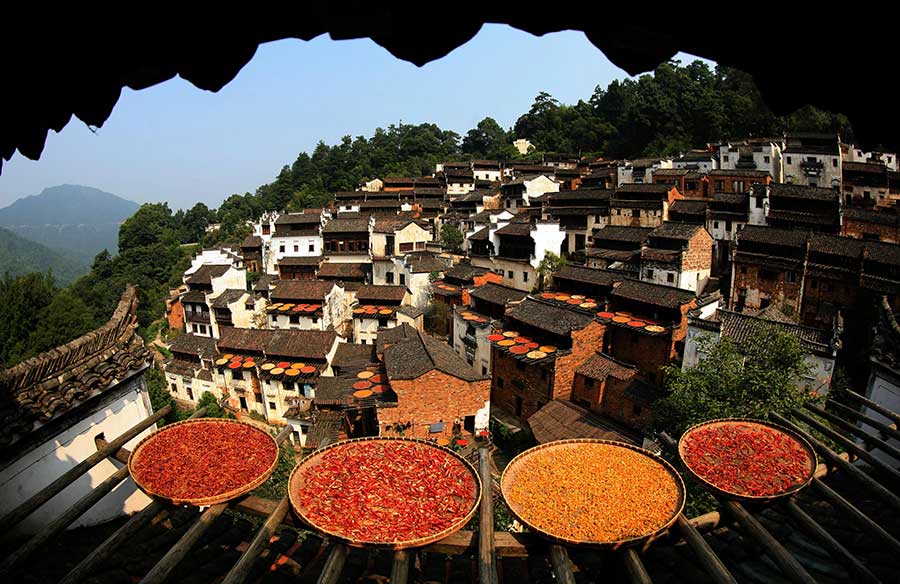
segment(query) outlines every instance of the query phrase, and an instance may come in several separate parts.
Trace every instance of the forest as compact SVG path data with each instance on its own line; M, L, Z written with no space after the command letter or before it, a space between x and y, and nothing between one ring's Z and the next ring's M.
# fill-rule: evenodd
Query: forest
M765 105L750 75L722 66L711 68L700 60L687 65L674 60L659 66L653 73L596 87L592 95L569 106L542 92L511 128L505 129L488 116L463 135L429 123L392 125L376 129L371 136L345 136L337 145L320 142L311 153L301 152L291 164L283 166L272 182L259 186L254 193L230 194L216 210L199 203L188 210L172 211L166 203L146 204L120 226L117 256L105 251L95 256L90 272L66 288L60 287L52 273L2 277L0 288L0 366L6 367L70 340L104 323L110 316L127 282L138 286L140 293L139 323L143 328L163 316L166 292L181 283L181 275L198 249L227 242L238 243L249 231L248 222L268 210L294 210L325 205L334 191L355 189L360 183L377 177L431 175L437 162L479 158L500 159L520 158L510 143L517 138L528 138L537 148L525 158L536 159L547 153L617 158L676 154L722 140L752 136L775 136L787 131L839 132L844 140L852 141L852 130L846 117L806 106L786 117L774 116ZM208 234L206 228L209 223L220 223L220 229Z

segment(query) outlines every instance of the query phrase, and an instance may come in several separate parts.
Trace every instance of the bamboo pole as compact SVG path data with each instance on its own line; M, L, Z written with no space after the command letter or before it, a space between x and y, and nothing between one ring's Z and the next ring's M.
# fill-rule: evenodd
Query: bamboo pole
M828 405L832 408L843 414L847 415L863 423L880 431L883 437L891 437L900 441L900 431L884 423L862 413L852 408L833 400L828 400Z
M884 487L877 481L843 458L789 420L777 414L772 413L772 418L777 422L797 432L807 440L819 454L834 466L846 472L848 476L854 479L883 500L896 510L900 512L900 498Z
M714 552L706 541L683 514L679 514L676 523L678 529L688 545L696 555L701 565L714 582L721 584L736 584L737 581Z
M562 545L553 544L550 549L553 571L556 581L562 584L575 584L575 580L570 565L570 560L566 550Z
M838 493L826 485L820 479L814 479L812 485L827 502L857 524L865 533L879 539L895 554L900 555L900 542L884 529Z
M899 461L900 461L900 449L889 444L884 440L874 435L867 432L856 425L836 415L816 406L807 403L804 408L813 413L850 433L859 437L868 445L885 453Z
M652 584L652 580L637 552L634 548L627 548L621 553L629 581L633 584Z
M349 552L348 548L345 544L336 543L332 548L326 561L323 569L317 581L317 584L336 584L341 576L345 562Z
M394 552L390 580L391 584L407 584L408 577L409 573L410 559L408 552L404 550L398 550Z
M104 448L92 454L83 461L79 463L10 512L0 520L0 531L7 532L99 463L117 451L129 441L167 415L171 410L171 404L161 409L128 430L111 442Z
M248 548L223 580L221 584L239 584L244 582L249 575L256 560L268 544L275 531L289 510L289 497L285 495L274 511L255 535Z
M863 404L873 410L889 419L893 420L895 424L900 425L900 414L889 409L851 390L844 390L844 394L856 401Z
M482 485L482 494L480 506L479 541L479 553L478 558L479 578L480 584L498 584L498 578L496 560L496 553L494 539L493 508L491 480L490 457L487 447L480 447L479 452L479 469Z
M802 584L815 584L815 581L800 563L739 503L728 500L724 502L724 506L744 529L748 535L758 543L779 568L783 574L793 581Z
M827 551L832 554L854 574L863 581L872 584L880 584L880 580L870 571L830 534L801 508L794 499L790 498L786 501L785 506L790 516L806 531L818 540Z
M868 463L875 469L891 478L896 484L900 484L900 472L886 464L873 455L867 450L841 434L829 428L817 420L797 410L792 410L792 415L796 418L804 422L857 456Z

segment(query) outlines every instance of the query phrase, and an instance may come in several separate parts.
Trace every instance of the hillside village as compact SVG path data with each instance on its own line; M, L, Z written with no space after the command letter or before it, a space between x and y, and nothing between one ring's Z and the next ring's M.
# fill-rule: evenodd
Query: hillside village
M747 138L672 157L619 160L544 155L538 162L475 160L438 164L430 177L382 177L334 195L327 206L289 214L273 208L253 221L251 234L240 243L199 252L167 302L168 325L183 332L172 340L164 367L167 390L180 402L195 403L208 391L232 412L291 429L295 447L311 448L339 437L406 435L463 445L497 432L532 436L537 443L576 437L608 438L646 446L654 402L665 395L664 371L667 366L690 368L702 359L701 338L747 340L760 325L795 336L807 352L810 373L800 382L819 395L830 387L837 363L857 363L852 373L868 379L867 397L897 410L891 382L900 373L891 359L856 360L889 333L900 290L900 177L896 152L866 152L831 135L790 134L775 138Z

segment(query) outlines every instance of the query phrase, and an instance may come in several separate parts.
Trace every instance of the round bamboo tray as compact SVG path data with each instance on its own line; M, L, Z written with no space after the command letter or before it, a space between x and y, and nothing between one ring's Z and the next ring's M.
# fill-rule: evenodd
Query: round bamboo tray
M275 439L265 431L246 423L234 420L210 418L187 420L170 424L142 439L132 451L128 461L129 474L139 488L146 494L151 497L163 500L175 505L187 505L203 507L226 502L241 496L255 489L265 482L274 471L278 463L280 451ZM271 440L275 453L271 464L266 471L241 487L214 496L197 498L179 499L169 497L154 491L139 481L135 476L132 466L139 456L143 447L170 429L187 424L218 424L239 425L251 428Z
M523 452L512 459L502 474L500 481L501 493L510 511L517 520L531 530L552 541L571 546L610 549L633 546L652 541L664 534L682 512L685 504L685 488L684 483L677 471L667 461L644 449L625 443L607 440L582 438L555 441L537 446ZM555 535L545 531L522 518L518 506L512 503L507 494L512 483L518 477L519 465L525 457L541 450L559 450L573 444L586 444L607 444L634 451L645 456L660 465L672 478L678 490L678 498L673 513L662 525L653 531L636 537L611 541L581 541Z
M707 489L716 494L729 499L747 502L769 502L796 494L808 486L814 478L817 465L817 458L814 450L807 440L789 428L771 422L747 418L722 418L701 423L691 427L683 434L678 443L678 454L684 468L689 475ZM781 432L796 442L806 451L809 462L809 473L804 481L780 493L769 495L756 496L737 493L726 490L703 478L694 471L684 458L683 453L686 440L692 432L702 428L734 424L738 423L762 426Z
M479 475L470 463L451 450L422 439L413 438L368 437L341 441L317 450L307 456L297 464L291 474L288 487L288 493L291 506L296 516L313 529L353 547L361 547L398 550L425 546L445 538L458 531L470 521L479 507L483 489ZM390 542L370 542L351 539L307 519L296 496L306 487L305 473L313 472L324 453L331 449L345 446L349 444L373 441L413 442L437 449L458 461L473 476L476 493L469 512L450 527L426 537L410 540Z

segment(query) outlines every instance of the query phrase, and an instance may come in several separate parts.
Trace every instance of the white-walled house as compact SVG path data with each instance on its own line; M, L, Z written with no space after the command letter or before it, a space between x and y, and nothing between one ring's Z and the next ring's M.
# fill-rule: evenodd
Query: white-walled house
M656 170L673 168L673 162L671 158L644 158L646 159L627 160L622 162L617 169L617 186L625 184L649 184L653 182L653 174Z
M333 281L322 281L284 280L279 282L270 293L271 302L267 309L267 318L268 328L275 329L320 330L334 330L340 335L345 336L348 331L344 328L350 317L350 304L351 298L341 283Z
M323 254L323 239L321 233L323 219L322 213L317 210L300 213L282 214L274 221L274 231L269 245L271 251L268 255L271 259L271 264L266 266L268 273L277 274L277 263L284 258L303 258L318 257Z
M418 252L373 262L373 285L398 285L407 287L411 295L410 305L424 310L431 301L431 274L436 273L438 278L443 277L443 273L449 266L449 262L430 252Z
M701 173L705 173L718 168L718 161L715 153L708 151L690 151L672 160L672 169L678 169L695 170Z
M213 337L218 338L221 327L228 326L242 328L262 328L263 318L265 311L266 301L262 298L256 298L244 289L229 289L220 293L208 296L207 301L211 309Z
M397 327L401 322L400 307L404 305L411 305L412 297L406 286L396 285L366 285L358 288L354 294L354 301L352 305L353 333L353 341L358 344L367 344L372 345L376 343L379 329Z
M375 260L399 256L416 251L425 251L427 243L433 241L433 234L421 222L413 219L382 218L377 220L373 217L369 224L369 245L371 258Z
M758 316L721 309L711 310L696 309L689 317L682 367L683 371L693 367L707 356L701 349L701 340L707 338L714 343L724 336L739 343L751 340L758 330L786 333L796 337L808 355L805 359L811 370L800 382L807 390L823 394L830 388L837 351L840 347L840 328L837 324L832 331L795 324L783 315L772 310L761 312Z
M189 273L185 273L184 280L189 290L180 297L184 309L185 331L189 334L197 334L202 336L213 337L218 334L216 326L212 319L209 303L212 299L230 290L245 290L247 285L247 274L245 269L227 264L204 264ZM236 311L242 312L240 318L250 318L244 310L240 310L235 306Z
M842 143L841 146L843 162L864 163L879 163L885 165L889 170L898 171L898 165L897 154L893 152L867 151L856 145Z
M550 192L559 192L560 184L545 174L538 175L524 175L506 183L501 186L501 200L504 208L514 213L520 208L531 206L531 200Z
M472 169L476 180L480 180L494 182L498 182L502 181L502 172L499 161L495 160L472 160Z
M527 221L496 222L472 233L467 239L467 248L473 266L489 269L503 277L503 285L530 292L537 285L537 269L548 251L560 256L562 243L566 239L566 234L557 221L537 221L533 224Z
M114 440L153 414L144 375L152 358L136 331L137 294L135 289L129 285L109 321L99 329L0 372L4 391L0 399L0 413L4 421L0 431L0 517L6 515L97 451L97 439ZM42 530L124 465L110 457L101 461L18 524L4 526L7 536L32 535ZM151 501L128 477L121 484L72 523L71 528L100 524L139 511ZM154 430L152 426L139 433L123 446L130 449Z
M781 140L769 139L749 139L741 141L735 141L722 144L718 146L719 168L723 170L757 170L769 172L774 182L784 182L784 164L783 155L784 145Z
M802 185L840 190L842 185L842 163L841 150L837 134L794 134L786 136L786 146L784 150L784 182L789 184Z

